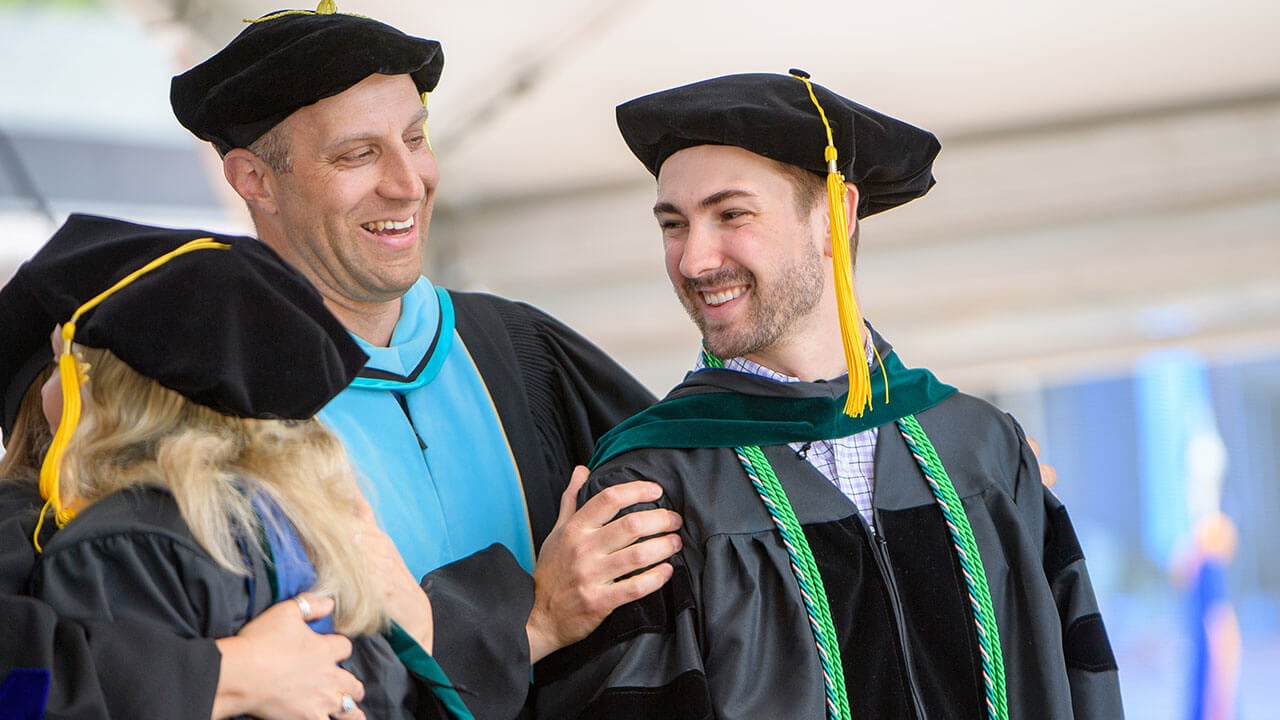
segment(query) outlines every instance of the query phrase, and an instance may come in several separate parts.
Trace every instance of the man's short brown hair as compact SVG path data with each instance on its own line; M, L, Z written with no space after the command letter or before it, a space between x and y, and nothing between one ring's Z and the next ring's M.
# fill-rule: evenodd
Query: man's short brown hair
M798 166L779 162L778 166L793 187L795 206L796 211L799 217L803 218L820 202L826 202L826 188L825 179L806 169ZM851 260L856 264L860 223L855 220L849 239Z

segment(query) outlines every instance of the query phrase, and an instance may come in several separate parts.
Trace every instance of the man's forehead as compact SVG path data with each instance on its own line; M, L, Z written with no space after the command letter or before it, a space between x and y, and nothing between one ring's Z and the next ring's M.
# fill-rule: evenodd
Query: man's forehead
M408 75L373 75L344 91L297 110L280 123L291 133L308 132L329 139L345 135L365 133L399 132L426 119L427 110Z
M782 164L741 148L721 145L699 145L679 151L666 160L659 170L657 181L659 202L702 202L712 196L733 190L736 196L747 195L764 196L785 188L786 174Z

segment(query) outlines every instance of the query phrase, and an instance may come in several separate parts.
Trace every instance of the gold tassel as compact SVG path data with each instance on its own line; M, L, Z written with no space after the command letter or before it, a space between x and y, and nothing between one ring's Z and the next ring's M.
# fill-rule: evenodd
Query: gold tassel
M73 319L64 324L61 329L63 348L58 360L58 371L61 383L62 399L62 412L58 427L41 468L39 486L41 494L47 501L38 519L32 541L38 553L43 551L38 539L48 510L52 509L57 527L63 527L76 513L63 504L60 492L60 461L70 438L78 424L81 411L81 401L80 386L82 377L87 377L73 351L73 341L75 333L75 323Z
M171 251L152 260L79 307L61 329L63 348L58 360L58 368L62 392L62 413L59 424L41 467L39 487L42 496L47 501L38 519L33 535L33 543L37 552L42 552L39 537L47 512L52 508L57 526L62 527L74 517L78 510L78 503L64 504L60 490L60 472L63 455L78 425L82 408L81 385L88 380L89 365L80 361L73 349L77 319L112 295L145 274L159 267L175 257L192 251L208 249L228 250L231 244L214 241L210 238L200 238L186 243Z
M830 217L832 253L837 305L844 352L849 375L849 391L844 411L847 416L859 417L873 405L870 381L870 369L867 362L863 332L864 326L853 285L847 217L846 188L843 175L835 170L835 147L828 146L826 153L828 160L827 192Z
M830 124L813 90L808 74L792 69L791 74L805 84L814 105L817 109L825 129L827 140L824 157L828 170L826 181L831 232L831 241L837 306L850 387L843 413L858 418L873 406L870 382L870 370L865 350L864 325L858 306L852 279L852 262L850 252L845 180L838 170L837 155ZM887 380L886 376L886 403L888 399Z
M332 0L321 0L316 9L316 14L333 14L337 12L336 3Z

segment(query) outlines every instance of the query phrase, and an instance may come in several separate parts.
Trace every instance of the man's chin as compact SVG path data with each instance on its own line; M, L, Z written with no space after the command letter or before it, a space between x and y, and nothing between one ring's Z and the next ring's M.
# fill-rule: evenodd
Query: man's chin
M704 332L702 338L704 347L717 358L726 359L733 357L737 357L742 354L739 349L740 343L736 343L717 334Z

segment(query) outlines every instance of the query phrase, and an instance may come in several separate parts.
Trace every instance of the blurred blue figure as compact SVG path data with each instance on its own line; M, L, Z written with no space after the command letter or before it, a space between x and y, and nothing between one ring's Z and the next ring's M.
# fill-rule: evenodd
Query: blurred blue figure
M1236 716L1236 700L1241 661L1241 635L1235 612L1229 600L1226 580L1227 568L1236 550L1237 536L1234 524L1220 509L1221 488L1226 466L1226 451L1220 437L1212 432L1194 436L1187 451L1187 487L1188 511L1194 523L1183 553L1174 567L1174 578L1187 588L1192 655L1189 720L1233 720Z
M1236 533L1233 522L1221 511L1221 493L1227 465L1226 448L1218 432L1212 408L1207 371L1200 357L1187 349L1152 353L1139 365L1136 376L1144 508L1144 540L1148 553L1186 591L1191 653L1187 719L1192 720L1230 720L1234 719L1241 657L1241 637L1235 613L1229 601L1225 574L1236 547Z

